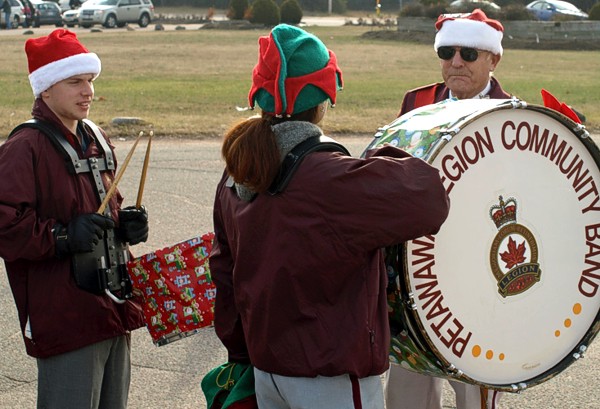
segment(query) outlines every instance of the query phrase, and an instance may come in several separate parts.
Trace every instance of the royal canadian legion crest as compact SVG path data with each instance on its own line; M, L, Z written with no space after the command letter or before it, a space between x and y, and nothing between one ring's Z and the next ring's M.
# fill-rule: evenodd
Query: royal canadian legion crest
M490 252L490 265L493 273L498 283L498 292L504 298L525 292L540 280L542 271L538 262L538 247L534 236L528 228L517 222L517 200L511 197L504 201L503 197L499 195L499 204L491 206L489 214L498 231L493 241Z

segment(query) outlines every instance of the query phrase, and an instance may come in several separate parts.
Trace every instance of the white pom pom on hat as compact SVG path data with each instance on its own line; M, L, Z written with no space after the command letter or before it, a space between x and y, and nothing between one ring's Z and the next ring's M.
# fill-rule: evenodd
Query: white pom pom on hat
M88 51L78 40L75 33L65 29L58 29L46 36L26 40L25 49L28 58L29 78L32 89L36 99L43 92L58 82L76 75L87 74L93 74L95 79L101 72L101 62L97 55Z
M446 14L440 15L435 25L437 31L433 48L437 51L439 47L446 46L469 47L489 51L497 55L503 55L502 41L504 28L500 22L496 20L488 18L481 9L475 9L472 13L464 14Z

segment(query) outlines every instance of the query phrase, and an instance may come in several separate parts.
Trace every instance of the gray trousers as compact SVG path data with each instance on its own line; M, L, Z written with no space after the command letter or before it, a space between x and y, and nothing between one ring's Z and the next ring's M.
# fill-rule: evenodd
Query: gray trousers
M405 369L398 365L391 364L384 383L384 392L387 409L442 409L442 396L444 379L416 373ZM456 409L482 409L480 386L454 381L448 381L456 394ZM493 391L487 391L487 409L498 409L501 392Z
M37 409L126 409L127 403L131 372L130 347L130 333L81 348L77 350L51 357L37 360L38 372L38 394Z
M348 375L329 377L318 376L314 378L298 377L286 377L265 372L254 368L255 386L258 405L260 409L378 409L384 409L382 385L380 376L373 376L352 381ZM353 403L355 398L359 404Z

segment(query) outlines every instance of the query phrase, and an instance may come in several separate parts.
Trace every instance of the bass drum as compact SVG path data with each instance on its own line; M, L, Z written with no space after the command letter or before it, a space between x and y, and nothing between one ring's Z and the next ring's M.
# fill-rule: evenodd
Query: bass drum
M438 168L451 201L450 215L439 233L386 249L390 279L388 291L392 336L391 361L415 372L457 380L491 389L515 392L543 382L557 375L582 355L599 330L600 294L600 152L583 127L559 113L541 106L531 106L516 100L450 100L413 110L378 131L368 149L391 143Z

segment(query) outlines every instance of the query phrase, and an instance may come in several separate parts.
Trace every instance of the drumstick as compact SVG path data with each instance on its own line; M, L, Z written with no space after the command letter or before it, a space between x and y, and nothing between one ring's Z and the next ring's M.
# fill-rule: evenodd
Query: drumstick
M138 194L136 204L137 209L141 208L142 202L143 191L144 189L147 171L148 166L150 157L150 152L153 132L152 129L149 133L149 138L146 150L142 171L140 182L138 190Z
M117 186L135 150L138 143L144 132L141 130L128 154L123 163L120 167L118 172L115 178L99 208L97 212L99 214L103 214L106 207L110 199L114 195Z

